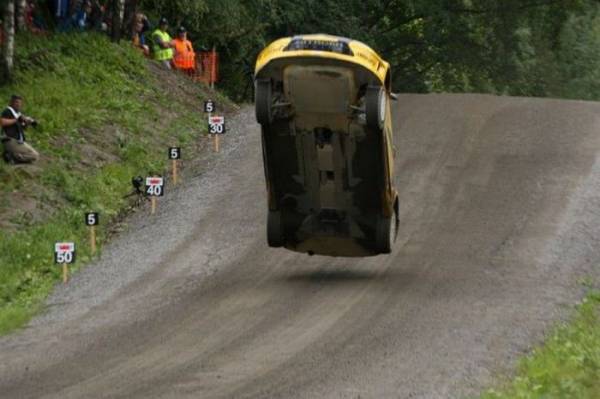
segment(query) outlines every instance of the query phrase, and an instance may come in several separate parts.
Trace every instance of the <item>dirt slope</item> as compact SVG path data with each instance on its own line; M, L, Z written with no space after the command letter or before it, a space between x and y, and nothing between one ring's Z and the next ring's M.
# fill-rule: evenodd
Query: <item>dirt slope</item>
M266 204L259 135L251 107L243 109L230 126L223 154L206 156L206 171L160 202L158 215L152 220L145 211L133 217L128 231L105 251L103 258L77 276L71 285L59 288L50 301L49 311L23 332L0 340L0 396L10 398L101 398L449 398L477 392L499 372L508 370L517 356L540 339L554 321L568 314L568 307L582 295L576 280L589 275L600 277L600 161L600 104L469 95L400 96L395 116L402 229L393 255L359 260L310 257L265 247Z

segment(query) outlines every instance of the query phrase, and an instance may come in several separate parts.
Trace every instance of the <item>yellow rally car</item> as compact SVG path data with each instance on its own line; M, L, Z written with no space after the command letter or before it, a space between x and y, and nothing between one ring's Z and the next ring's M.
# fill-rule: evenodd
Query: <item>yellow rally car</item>
M259 54L255 70L255 97L256 117L262 128L263 153L268 195L267 237L269 246L286 248L303 253L336 256L368 256L391 252L398 226L398 196L393 184L394 154L390 101L395 98L391 91L391 73L389 64L368 46L360 42L340 37L319 34L283 38L272 43Z

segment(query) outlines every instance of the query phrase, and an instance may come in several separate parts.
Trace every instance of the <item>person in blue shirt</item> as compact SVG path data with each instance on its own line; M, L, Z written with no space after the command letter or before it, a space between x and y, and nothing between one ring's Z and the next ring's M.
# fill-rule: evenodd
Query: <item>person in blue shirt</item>
M73 15L72 20L73 28L81 30L86 30L90 25L90 16L92 12L92 6L90 2L86 1L80 9Z

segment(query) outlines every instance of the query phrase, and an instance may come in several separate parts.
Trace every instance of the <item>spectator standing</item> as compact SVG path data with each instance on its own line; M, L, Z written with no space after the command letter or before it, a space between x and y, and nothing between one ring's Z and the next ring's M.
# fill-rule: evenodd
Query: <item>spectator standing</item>
M51 3L52 11L53 11L56 18L60 21L64 20L64 19L68 18L69 14L70 7L69 0L55 0Z
M0 121L4 135L2 141L4 148L4 159L9 162L31 163L36 161L40 158L38 152L26 142L24 130L31 125L36 126L37 122L32 118L26 116L21 113L23 105L23 98L17 95L13 95L7 108L2 112Z
M42 33L47 31L47 26L44 20L43 16L38 7L35 1L28 1L26 11L26 24L30 30L34 33Z
M174 41L175 53L173 61L175 67L191 75L193 75L196 68L195 65L195 53L191 42L187 38L187 31L183 26L179 26L177 33L177 37Z
M171 36L167 33L168 25L168 20L164 17L160 19L158 28L153 32L152 37L153 46L152 47L154 59L160 62L166 69L171 69L171 62L173 58L173 49L174 45Z
M95 30L100 31L106 31L106 26L104 22L104 7L99 0L92 0L91 3L91 12L88 17L90 26Z
M72 21L74 29L85 30L91 26L91 21L90 17L92 13L92 7L91 2L87 1L73 14Z
M137 14L134 21L134 25L132 42L135 47L141 49L146 56L150 56L150 49L147 44L145 36L146 32L150 30L150 26L149 22L147 18L144 14Z

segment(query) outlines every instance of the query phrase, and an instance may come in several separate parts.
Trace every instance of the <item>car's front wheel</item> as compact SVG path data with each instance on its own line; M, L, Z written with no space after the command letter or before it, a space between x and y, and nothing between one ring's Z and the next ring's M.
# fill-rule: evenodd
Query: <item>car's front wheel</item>
M365 101L366 105L366 116L367 126L373 129L382 130L384 129L387 109L387 99L385 89L380 86L368 86L367 88Z
M395 211L390 218L379 215L376 228L376 244L377 250L381 253L387 254L391 253L396 238L397 232L397 221Z
M270 124L273 120L272 107L272 85L270 79L256 79L255 96L255 104L256 118L258 122L262 125L266 125Z
M267 230L267 239L269 247L282 247L284 244L284 236L282 218L280 211L268 211Z

